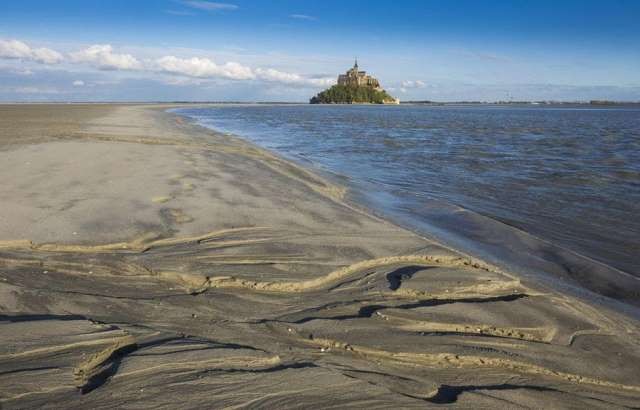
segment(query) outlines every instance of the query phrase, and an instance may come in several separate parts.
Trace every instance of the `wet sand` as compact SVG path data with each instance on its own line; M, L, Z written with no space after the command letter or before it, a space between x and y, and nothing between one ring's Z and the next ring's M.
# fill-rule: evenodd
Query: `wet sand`
M168 106L138 105L0 105L0 199L0 404L2 408L67 408L368 407L373 408L451 406L482 408L621 408L637 406L640 399L640 338L638 322L611 309L566 295L418 236L368 214L344 200L344 189L246 142L201 128L164 111Z

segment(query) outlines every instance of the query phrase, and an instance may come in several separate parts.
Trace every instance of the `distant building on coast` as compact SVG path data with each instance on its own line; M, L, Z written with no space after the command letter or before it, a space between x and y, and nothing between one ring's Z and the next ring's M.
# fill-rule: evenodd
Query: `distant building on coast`
M345 73L338 76L338 85L349 86L364 86L371 87L375 89L381 89L379 81L375 78L371 76L367 75L365 71L359 71L358 64L356 58L354 66Z

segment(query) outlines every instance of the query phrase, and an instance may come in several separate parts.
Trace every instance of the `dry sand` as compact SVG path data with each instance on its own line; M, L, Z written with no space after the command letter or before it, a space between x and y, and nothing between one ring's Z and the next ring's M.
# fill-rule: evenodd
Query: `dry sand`
M0 110L0 408L72 408L365 407L370 408L452 406L471 408L626 408L640 405L640 335L637 321L608 309L540 286L446 248L369 215L343 200L343 189L243 141L208 131L163 111L168 107L136 105L3 105Z

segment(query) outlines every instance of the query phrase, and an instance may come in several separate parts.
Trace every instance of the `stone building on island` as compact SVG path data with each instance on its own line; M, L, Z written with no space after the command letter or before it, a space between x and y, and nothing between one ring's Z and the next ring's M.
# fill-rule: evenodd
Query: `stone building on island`
M381 86L379 80L369 75L364 71L360 71L356 60L354 66L345 73L338 76L337 84L319 93L310 99L310 104L399 104L399 100L388 94Z
M375 78L371 76L367 75L365 71L359 71L358 64L356 58L354 66L345 73L338 76L338 85L349 86L364 86L371 87L375 89L381 89L379 81Z

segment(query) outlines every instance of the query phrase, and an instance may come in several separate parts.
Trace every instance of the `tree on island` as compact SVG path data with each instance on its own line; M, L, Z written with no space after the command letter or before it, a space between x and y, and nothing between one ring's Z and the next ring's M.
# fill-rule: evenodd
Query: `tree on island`
M395 98L388 94L386 91L367 86L357 86L335 85L330 88L321 92L310 99L310 104L342 104L365 103L377 104L394 103L396 102Z

